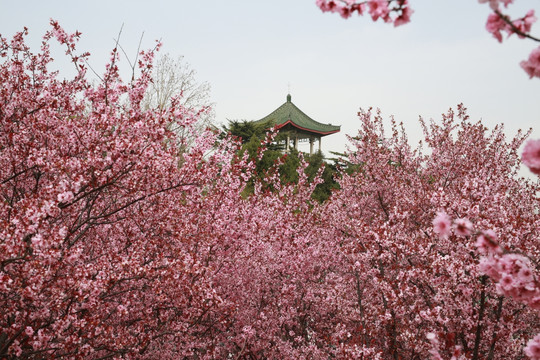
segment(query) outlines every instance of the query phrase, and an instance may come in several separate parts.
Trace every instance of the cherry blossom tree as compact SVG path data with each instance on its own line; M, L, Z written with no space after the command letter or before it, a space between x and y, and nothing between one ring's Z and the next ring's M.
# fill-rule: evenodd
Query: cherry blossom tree
M484 255L480 262L479 270L494 281L496 292L501 295L513 298L517 301L527 305L535 310L540 310L540 282L534 269L538 267L538 251L527 250L528 256L521 253L516 253L514 248L507 248L498 241L497 235L493 230L489 229L481 232L477 237L476 245L480 253ZM538 140L529 140L525 146L522 155L523 163L529 167L533 173L538 174L538 164L540 164L540 148ZM533 360L540 360L540 333L528 342L524 350L526 355ZM436 229L450 229L450 218L443 212L434 221L434 229L441 237L441 232ZM467 224L467 234L471 235L472 223L462 218L455 221L457 234L460 230L461 224ZM438 343L433 333L429 335L434 347L433 352L433 358L441 358L438 348Z
M395 123L389 136L384 132L380 116L369 112L361 112L362 130L351 140L354 146L349 161L360 165L359 171L340 180L341 189L333 197L326 210L330 225L339 230L340 249L348 266L342 268L341 306L350 309L349 328L339 340L339 345L353 357L375 358L376 354L382 358L426 358L432 349L428 334L440 343L440 356L471 359L512 359L522 356L524 346L539 329L537 312L495 292L496 285L478 268L479 257L470 227L493 229L507 248L538 255L539 245L537 235L539 220L537 200L538 184L516 178L519 165L518 149L524 140L522 133L508 143L500 126L489 133L481 123L469 123L464 106L459 106L457 112L447 112L440 124L422 122L429 153L425 155L409 147L405 134ZM448 219L457 219L454 229Z
M27 30L15 35L12 40L0 39L1 64L0 117L2 130L0 140L0 219L0 358L86 358L127 357L156 358L156 351L165 356L172 356L162 344L175 343L174 356L187 357L206 351L208 343L199 335L212 326L204 321L207 314L222 306L208 275L208 265L201 261L208 246L196 227L197 207L204 199L204 194L221 181L234 193L222 172L229 173L232 156L226 141L216 149L213 134L200 135L190 153L178 156L179 140L167 125L174 120L188 129L198 119L174 99L166 109L144 109L141 105L151 74L153 52L141 52L139 64L140 76L129 83L123 83L118 74L118 50L114 50L101 82L95 86L86 81L85 53L78 55L75 48L80 33L68 34L53 20L51 30L45 36L39 53L32 53L24 41ZM75 78L61 80L56 72L50 72L49 44L54 38L63 45L77 70Z

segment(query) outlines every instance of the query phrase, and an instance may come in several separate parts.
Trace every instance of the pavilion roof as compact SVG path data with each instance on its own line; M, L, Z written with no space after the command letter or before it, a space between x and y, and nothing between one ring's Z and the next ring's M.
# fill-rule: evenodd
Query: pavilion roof
M291 95L287 94L287 101L271 113L261 119L253 122L258 123L271 122L279 129L289 125L305 132L311 132L323 136L339 132L341 127L329 124L323 124L312 119L291 102Z

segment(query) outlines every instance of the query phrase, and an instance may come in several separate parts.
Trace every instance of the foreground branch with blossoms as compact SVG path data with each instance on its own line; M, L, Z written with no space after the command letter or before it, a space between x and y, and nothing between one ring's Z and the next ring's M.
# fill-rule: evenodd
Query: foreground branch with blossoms
M396 27L408 23L413 12L413 10L409 7L408 0L376 0L360 1L360 2L353 0L316 0L317 6L324 12L332 12L339 13L342 17L346 19L353 15L356 11L357 15L362 15L366 12L370 15L373 21L380 19L387 23L393 23Z
M477 268L481 257L476 248L472 228L493 230L501 247L538 259L540 214L536 197L540 185L517 177L520 160L517 152L527 135L507 140L500 126L490 132L480 123L471 123L463 105L447 112L439 122L422 122L428 152L410 147L402 126L392 121L390 132L386 132L379 112L360 111L358 135L351 137L346 170L338 174L339 189L322 205L310 197L322 177L309 178L302 163L296 183L284 183L278 174L282 158L260 180L247 154L239 158L239 144L230 139L220 139L213 131L193 132L195 142L188 148L170 127L173 123L189 132L199 115L184 109L175 99L167 109L148 109L140 105L151 77L153 52L142 52L138 76L126 84L119 76L118 53L115 49L99 84L86 81L85 54L77 55L77 33L69 35L54 21L37 55L25 43L26 30L9 40L0 38L0 198L0 358L13 359L352 359L424 359L436 353L447 359L456 354L467 359L520 359L536 348L527 344L540 330L538 311L516 299L497 293L497 282ZM49 43L55 39L65 47L78 72L73 79L62 79L50 69ZM523 154L523 162L536 170L540 158L536 142ZM445 222L455 219L455 228Z
M345 20L355 13L362 15L366 12L370 15L373 21L380 19L387 23L392 23L396 26L402 25L408 23L413 12L409 4L408 0L367 0L363 1L353 0L316 0L317 6L324 12L330 12L339 13ZM540 38L536 37L531 34L531 27L536 20L535 11L532 9L527 12L525 16L513 20L510 16L501 10L501 3L506 8L515 1L513 0L478 0L479 3L489 3L493 12L488 17L486 25L486 30L492 34L499 42L504 41L501 32L505 32L510 36L515 34L521 39L528 39L536 42L540 42ZM531 52L528 59L521 62L520 65L530 78L536 77L540 77L540 46Z

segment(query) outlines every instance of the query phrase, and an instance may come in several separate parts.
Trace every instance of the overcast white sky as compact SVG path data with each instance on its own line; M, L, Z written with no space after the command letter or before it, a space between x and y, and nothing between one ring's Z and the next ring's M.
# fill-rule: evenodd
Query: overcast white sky
M293 102L315 120L343 126L341 133L323 138L323 151L342 151L345 147L345 134L355 135L359 124L356 115L359 108L379 107L385 116L391 115L404 123L412 141L421 139L418 117L440 119L440 114L463 101L473 120L482 119L489 128L504 122L508 136L520 129L534 128L533 137L540 138L540 80L530 80L518 65L537 44L512 37L501 45L484 30L489 8L473 0L410 0L414 12L411 23L397 28L387 24L374 23L367 17L353 17L345 21L336 14L323 14L312 0L219 0L191 1L185 0L119 1L0 0L0 34L9 37L26 26L30 29L30 39L36 50L51 18L56 19L69 33L78 30L84 33L78 50L92 52L91 65L101 73L119 29L124 24L121 43L128 52L135 53L140 36L144 30L143 49L152 47L155 39L162 39L163 51L174 55L183 55L196 71L198 80L210 82L218 122L224 122L228 119L260 119L285 102L289 82ZM539 0L517 0L510 12L521 16L531 7L540 12ZM535 24L532 32L540 35L540 24Z

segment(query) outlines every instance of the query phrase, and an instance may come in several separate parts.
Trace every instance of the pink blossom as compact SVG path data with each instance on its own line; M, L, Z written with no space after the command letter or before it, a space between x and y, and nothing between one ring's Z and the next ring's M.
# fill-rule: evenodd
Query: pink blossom
M60 203L66 203L72 200L74 197L73 193L70 191L66 191L64 192L59 194L57 198Z
M530 267L530 261L527 257L514 253L510 253L502 256L498 255L490 255L489 257L482 259L479 266L479 270L493 279L497 283L496 288L499 293L513 298L518 301L527 304L535 310L538 306L538 302L540 295L540 290L535 280L534 275Z
M499 2L502 2L506 8L509 4L513 3L513 0L478 0L480 4L481 3L489 3L490 6L493 11L498 10L499 6Z
M522 161L534 174L540 175L540 138L535 140L529 140L525 145L522 154ZM540 47L537 50L539 54L539 66L540 64ZM540 66L538 69L540 76Z
M460 236L470 236L472 232L473 228L472 224L469 220L464 218L459 218L461 219L457 219L454 221L454 225L455 233Z
M343 18L346 19L350 17L352 12L350 7L344 6L342 6L338 8L338 11Z
M335 12L338 7L338 6L337 2L333 0L329 0L327 3L327 5L328 11L332 11Z
M328 11L327 4L326 0L316 0L316 5L324 12Z
M363 13L365 9L365 3L359 3L361 4L357 4L351 5L351 10L352 12L357 11L359 15L363 15Z
M316 3L319 8L324 12L328 12L328 11L332 12L336 11L337 3L333 0L328 0L330 1L324 0L316 0Z
M535 13L534 9L532 9L528 11L524 19L524 23L528 26L527 31L530 31L530 27L531 27L533 23L537 21L537 19L534 15Z
M540 292L538 292L538 294L531 299L528 303L531 308L533 309L540 310Z
M401 15L396 18L394 22L394 25L395 27L406 24L406 23L410 22L410 18L414 11L409 7L407 6L402 9Z
M10 351L16 355L18 357L20 357L22 354L22 349L18 340L15 340L11 346L11 347Z
M250 338L256 335L256 333L255 328L254 330L252 326L247 325L242 328L242 333L248 338Z
M481 3L489 3L489 5L493 10L497 10L499 5L499 0L478 0L480 4Z
M68 39L68 36L64 29L59 25L57 21L51 21L51 25L53 26L53 34L60 43L66 43Z
M530 32L532 24L538 19L534 16L534 10L532 9L527 12L526 16L521 19L520 19L513 21L513 24L522 34L517 33L520 38L524 38L524 34Z
M500 279L499 283L502 287L503 289L507 291L511 290L514 284L513 278L509 275L505 275Z
M128 311L127 312L127 308L123 305L119 305L118 304L117 309L121 315L126 315Z
M368 8L368 10L374 22L375 21L380 17L387 21L388 15L389 14L388 1L386 0L370 0L367 2Z
M33 335L34 331L32 328L33 327L27 326L25 329L25 333L28 337L29 336Z
M540 334L538 334L532 339L528 342L526 347L524 349L525 353L530 359L535 360L540 360Z
M482 258L478 266L479 271L493 279L495 281L499 281L501 277L501 270L499 265L498 260L491 256L486 257Z
M488 16L488 19L486 25L486 30L492 34L499 42L502 42L502 36L501 31L507 31L508 29L508 24L498 15L499 14L493 13Z
M426 334L426 338L427 338L431 345L431 347L428 352L430 353L431 357L432 360L443 360L442 356L440 355L439 348L439 342L435 333L431 332L430 332Z
M524 61L521 62L520 65L527 73L530 77L531 78L536 77L540 77L540 47L535 49L534 49L529 56L528 60ZM540 168L536 171L540 172Z
M519 271L518 274L518 278L521 283L528 283L533 281L534 279L533 274L530 268L526 267L522 267Z
M461 358L462 352L462 346L458 345L457 344L454 348L453 355L451 359L452 360L457 360Z
M43 243L43 238L41 234L37 233L37 234L33 236L31 240L33 245L38 248L43 246L44 242Z
M446 238L450 235L451 229L451 221L448 215L444 212L438 212L437 215L433 221L433 226L435 234L436 233L442 238Z
M476 246L480 252L484 254L491 253L501 253L502 251L500 247L497 242L497 236L493 230L487 230L482 232L482 234L478 236Z

